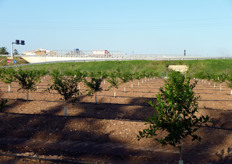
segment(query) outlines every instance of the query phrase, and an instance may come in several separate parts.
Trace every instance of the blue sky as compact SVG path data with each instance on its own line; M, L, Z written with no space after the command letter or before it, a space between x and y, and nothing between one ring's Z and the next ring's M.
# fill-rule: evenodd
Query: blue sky
M232 56L232 0L0 0L0 47L6 47L10 51L11 42L17 39L25 40L26 46L15 45L14 47L20 52L32 50L39 48L54 50L72 50L75 48L82 50L104 49L111 50L119 50L129 54L183 54L183 50L187 50L187 54L207 56Z

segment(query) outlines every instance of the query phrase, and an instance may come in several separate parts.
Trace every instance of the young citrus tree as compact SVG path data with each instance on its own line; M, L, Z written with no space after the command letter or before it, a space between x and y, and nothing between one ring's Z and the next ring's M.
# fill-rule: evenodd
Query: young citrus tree
M119 77L121 80L121 84L123 84L133 80L132 73L126 72L125 73L121 73L119 76ZM126 87L124 87L124 92L126 92Z
M197 82L190 83L190 78L185 78L185 76L178 72L170 72L168 78L165 83L164 88L160 88L160 92L157 96L157 102L153 103L150 100L149 104L158 112L148 119L146 123L150 124L150 127L139 132L138 139L145 138L154 137L157 142L163 145L167 145L168 144L175 147L179 145L180 155L180 161L182 161L182 157L181 148L180 144L182 139L188 136L191 136L193 141L197 140L201 141L201 137L197 136L195 133L198 129L198 124L205 123L209 120L209 116L202 116L198 117L196 114L198 111L198 106L197 99L200 97L195 97L193 90ZM165 131L167 135L163 138L158 137L158 131Z
M49 73L50 72L44 69L39 70L37 71L40 75L41 78L42 76L44 81L45 79L47 74L48 76Z
M194 77L200 79L206 79L207 77L206 73L202 71L200 72L198 72L194 74ZM212 74L211 76L211 80L213 78Z
M83 75L81 71L79 70L68 70L70 71L66 71L64 74L68 76L75 76L80 78L80 81L82 79Z
M116 72L112 72L108 74L107 81L108 83L109 81L110 85L108 88L110 90L112 88L118 89L119 85L120 87L120 82L118 77L120 77L120 72L118 71ZM114 97L116 97L116 93L114 90Z
M126 83L132 80L133 78L131 73L127 72L123 73L122 72L119 76L120 80L121 78L121 83Z
M139 80L142 78L141 74L139 72L135 72L133 75L133 78Z
M33 70L23 70L19 69L15 74L14 76L16 80L16 82L17 80L20 86L19 90L23 90L27 92L27 102L29 98L29 91L33 91L36 90L36 84L40 81L40 77L41 75L39 71Z
M220 73L222 74L219 74L219 80L221 83L225 82L228 77L228 74L224 73Z
M220 73L222 74L213 74L212 77L214 82L215 82L214 86L215 88L215 84L216 86L217 84L225 82L225 80L226 80L228 75L224 73ZM221 89L221 86L220 87Z
M228 87L231 88L231 96L232 94L232 72L229 76L228 74L227 81L228 82L226 82Z
M210 84L212 77L212 75L208 73L206 73L205 77L209 83Z
M11 83L14 82L15 82L15 76L14 76L15 74L15 70L12 68L6 68L8 69L3 68L2 70L1 68L1 79L4 83L8 84L8 92L10 92L11 88Z
M78 83L80 81L80 77L72 76L66 76L62 75L59 71L53 71L51 75L52 75L52 83L48 89L46 89L50 92L51 90L55 90L63 97L64 101L64 112L66 118L67 116L67 102L72 99L76 99L79 94Z
M102 89L101 84L103 80L107 77L107 74L99 72L97 74L91 73L91 77L89 77L90 80L88 81L86 77L84 80L84 82L87 87L88 87L87 91L87 95L94 95L95 97L95 102L97 105L97 93L102 91Z

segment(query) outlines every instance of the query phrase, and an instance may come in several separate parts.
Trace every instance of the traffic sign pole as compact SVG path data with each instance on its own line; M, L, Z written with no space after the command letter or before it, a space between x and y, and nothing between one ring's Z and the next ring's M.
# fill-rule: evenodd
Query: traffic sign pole
M25 45L25 41L23 40L22 39L20 43L20 40L16 40L16 42L12 42L11 45L11 57L13 60L13 44L18 44L16 45L22 44L20 45Z
M11 45L11 58L13 58L13 43L15 42L12 42Z

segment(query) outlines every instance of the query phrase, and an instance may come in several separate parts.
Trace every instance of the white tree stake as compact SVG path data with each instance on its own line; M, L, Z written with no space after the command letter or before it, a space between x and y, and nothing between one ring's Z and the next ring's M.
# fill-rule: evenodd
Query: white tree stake
M8 86L8 92L12 91L11 90L11 86L9 84Z
M124 92L126 92L126 87L124 87Z
M116 96L116 92L114 90L114 99Z
M179 151L180 155L179 164L183 164L182 153L182 147L181 143L177 146L179 147Z
M65 119L67 116L67 106L65 101L64 111Z
M95 92L95 102L97 105L97 94Z

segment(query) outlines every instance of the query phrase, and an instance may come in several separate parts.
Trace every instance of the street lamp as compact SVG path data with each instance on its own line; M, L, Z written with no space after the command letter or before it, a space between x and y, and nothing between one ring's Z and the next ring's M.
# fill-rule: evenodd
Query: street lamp
M21 40L16 40L16 41L11 43L11 58L13 58L13 44L20 45L25 45L25 41L23 40L19 41Z

